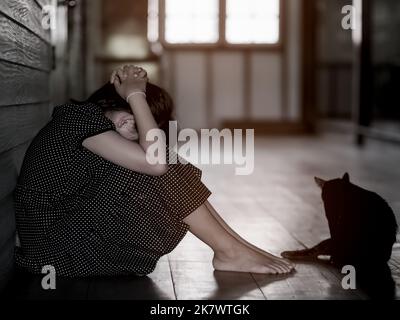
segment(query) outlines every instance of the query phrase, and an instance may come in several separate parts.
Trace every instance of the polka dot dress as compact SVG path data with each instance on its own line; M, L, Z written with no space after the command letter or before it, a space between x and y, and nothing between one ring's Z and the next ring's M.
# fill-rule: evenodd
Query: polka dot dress
M185 236L190 227L182 220L205 202L211 193L201 181L201 170L190 164L171 164L167 173L162 176L151 176L135 172L114 164L98 156L82 146L82 141L86 138L116 128L110 119L105 117L99 105L89 104L69 104L56 107L53 112L53 118L37 135L27 150L14 194L15 209L20 246L16 248L16 265L33 273L41 273L42 267L49 264L55 267L57 275L71 277L115 275L145 275L153 271L160 257L171 252Z

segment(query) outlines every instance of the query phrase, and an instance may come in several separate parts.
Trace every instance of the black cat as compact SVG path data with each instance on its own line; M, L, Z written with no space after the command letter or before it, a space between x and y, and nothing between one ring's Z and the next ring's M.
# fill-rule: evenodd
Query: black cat
M328 221L331 237L310 249L283 252L282 256L289 259L302 259L307 258L316 259L321 255L330 255L330 262L339 269L346 265L353 265L356 270L356 278L359 285L371 298L393 298L395 291L395 286L390 269L387 263L391 256L393 245L396 241L397 225L395 216L392 210L385 200L376 193L366 190L350 182L350 174L346 173L343 178L326 181L319 178L315 178L316 183L321 187L326 216Z

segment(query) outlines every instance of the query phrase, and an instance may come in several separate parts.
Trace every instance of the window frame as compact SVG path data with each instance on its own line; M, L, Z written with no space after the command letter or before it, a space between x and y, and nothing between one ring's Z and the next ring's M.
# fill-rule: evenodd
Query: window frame
M279 0L279 6L280 10L279 17L279 38L278 42L269 44L261 43L248 43L244 44L230 43L226 40L225 25L226 27L226 0L219 0L219 16L218 29L219 39L214 43L171 43L165 40L165 25L166 21L165 6L165 0L159 0L159 21L158 40L164 49L171 49L190 50L197 49L206 50L219 49L223 50L240 49L263 50L281 50L283 47L285 35L284 20L285 22L285 0Z

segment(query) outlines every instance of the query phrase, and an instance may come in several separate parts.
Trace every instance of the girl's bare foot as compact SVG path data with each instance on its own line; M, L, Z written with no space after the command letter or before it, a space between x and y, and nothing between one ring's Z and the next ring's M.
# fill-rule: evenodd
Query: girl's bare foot
M231 228L222 218L214 208L207 200L205 203L205 207L208 209L211 214L226 231L233 237L238 241L251 250L255 251L268 258L273 259L278 258L265 251L255 246L244 239ZM290 262L286 260L285 261L290 264Z
M214 253L214 257L212 262L215 270L222 271L243 272L247 272L265 274L289 274L295 267L287 260L279 258L267 253L266 254L262 254L246 246L239 242L237 242L232 250Z

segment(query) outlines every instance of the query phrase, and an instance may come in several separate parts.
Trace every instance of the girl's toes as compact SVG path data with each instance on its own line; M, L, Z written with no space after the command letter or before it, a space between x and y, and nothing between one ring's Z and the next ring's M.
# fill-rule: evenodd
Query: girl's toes
M282 274L286 272L285 268L282 266L278 264L276 264L276 269L278 270L279 274Z

